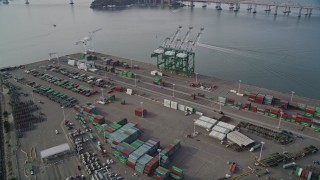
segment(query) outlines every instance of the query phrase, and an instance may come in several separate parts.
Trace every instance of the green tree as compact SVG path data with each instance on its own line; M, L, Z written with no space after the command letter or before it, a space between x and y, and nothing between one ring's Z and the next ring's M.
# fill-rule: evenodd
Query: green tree
M4 111L3 114L4 118L7 118L9 114L7 111Z
M4 126L6 134L7 133L10 131L10 125L8 121L4 121Z

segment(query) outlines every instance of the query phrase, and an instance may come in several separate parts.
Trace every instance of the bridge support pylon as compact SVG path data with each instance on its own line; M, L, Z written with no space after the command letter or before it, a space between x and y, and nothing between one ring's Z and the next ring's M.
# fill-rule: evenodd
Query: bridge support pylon
M300 8L299 11L298 17L300 18L302 13L302 8Z
M253 14L256 14L257 13L256 8L257 8L257 4L254 4L254 7Z
M251 12L252 8L252 4L248 4L248 6L247 11L250 12Z
M238 12L240 8L240 3L236 3L235 5L235 9L234 12Z
M309 13L308 16L311 16L312 14L312 8L311 8Z

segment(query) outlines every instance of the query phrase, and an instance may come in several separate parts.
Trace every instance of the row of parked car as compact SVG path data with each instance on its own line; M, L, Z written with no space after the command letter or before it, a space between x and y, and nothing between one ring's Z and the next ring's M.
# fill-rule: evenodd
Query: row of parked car
M40 95L45 96L49 99L57 103L59 103L60 106L67 107L72 107L77 103L77 99L73 97L70 97L62 93L45 86L39 85L41 86L34 87L36 88L32 91L35 93L37 93Z
M65 68L61 68L57 67L55 71L60 73L70 78L76 79L80 81L85 82L93 87L93 86L106 88L109 87L115 83L108 81L104 80L106 79L97 78L94 76L90 76L86 74L81 74L80 72L74 71L69 70Z

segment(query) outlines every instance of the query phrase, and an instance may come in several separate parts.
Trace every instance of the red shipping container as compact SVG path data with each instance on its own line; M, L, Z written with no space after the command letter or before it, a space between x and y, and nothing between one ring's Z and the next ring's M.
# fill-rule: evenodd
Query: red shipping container
M315 110L313 109L307 108L306 107L305 112L312 114L316 113L315 112Z
M138 116L142 117L142 113L143 115L144 117L147 113L147 110L145 109L140 108L142 107L137 107L135 110L135 115Z
M250 98L251 98L255 99L257 95L257 94L252 93L247 96Z
M314 125L320 127L320 123L314 122L311 123Z
M304 178L307 179L310 172L310 171L307 170L305 174Z
M153 175L153 178L156 180L162 180L164 179L156 175Z
M107 132L112 133L113 131L109 126L106 130Z
M171 172L172 173L178 176L182 176L182 174L172 169Z
M112 144L116 145L120 144L118 142L114 141L112 141Z
M114 87L114 90L120 92L122 91L122 87L118 85Z
M126 164L127 166L132 168L133 170L135 168L135 164L133 163L128 160Z
M303 117L301 121L305 123L309 123L309 125L312 121L312 119L304 117Z
M303 169L301 175L299 176L303 178L305 175L306 171L307 170Z

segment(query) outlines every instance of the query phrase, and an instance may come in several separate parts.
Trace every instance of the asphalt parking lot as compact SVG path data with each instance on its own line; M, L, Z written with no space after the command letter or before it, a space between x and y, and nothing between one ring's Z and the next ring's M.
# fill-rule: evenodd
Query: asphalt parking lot
M208 137L208 132L198 127L195 128L199 133L198 137L192 138L186 137L194 131L193 120L198 118L198 115L185 116L183 112L166 108L162 105L163 97L146 93L146 96L153 99L162 100L161 102L153 101L144 97L115 92L116 101L106 105L97 104L95 101L101 94L99 93L90 97L86 97L54 85L27 74L22 70L16 70L13 75L24 77L29 80L38 82L43 85L48 86L67 95L77 98L80 104L91 103L97 106L98 114L105 116L107 124L124 117L133 122L137 122L140 129L142 129L143 133L140 139L145 141L154 136L159 138L162 146L169 144L176 138L182 140L182 147L176 154L170 165L174 165L184 170L185 175L185 179L217 179L222 177L227 174L230 168L227 164L227 161L233 161L238 163L240 168L236 173L240 173L248 170L247 166L254 167L253 161L255 156L259 156L259 152L250 153L249 151L237 152L225 147L225 145L221 145L219 141ZM22 139L20 139L21 149L30 155L31 148L35 148L37 156L32 158L34 163L36 179L62 179L80 174L87 175L85 171L76 169L79 162L78 154L74 153L68 157L60 158L55 161L48 164L41 163L39 151L67 142L70 142L64 132L70 132L64 125L62 108L56 103L51 101L45 97L34 94L35 101L41 107L41 111L47 116L47 120L36 125L36 129L25 133ZM318 140L306 138L303 140L297 139L295 143L287 146L283 146L249 133L245 132L243 133L258 142L264 141L266 143L263 152L263 156L276 152L280 152L287 151L294 152L307 145L314 144L319 144ZM108 157L103 157L99 155L100 161L104 161L108 158L113 158L115 162L111 167L112 170L120 174L126 179L152 179L144 175L133 176L133 170L116 161L112 155L110 146L104 143L102 144L107 151ZM285 179L294 179L290 170L284 170L280 167L276 168L270 168L271 175L275 177L282 177ZM75 124L73 129L84 129L75 118L75 112L69 108L65 108L66 119ZM149 113L143 119L134 115L134 109L142 103ZM319 159L320 155L316 154L296 162L302 165L311 165L313 160ZM20 173L20 177L25 177L22 170L26 157L25 153L18 151ZM83 150L97 153L96 142L90 142ZM31 87L15 83L19 86L22 87L25 93L33 91ZM66 79L66 77L60 74L52 72L55 76ZM126 99L126 105L119 104L121 99ZM32 65L37 69L41 63L37 63ZM236 124L240 121L233 119L231 123ZM245 178L255 178L253 174ZM91 126L94 135L97 131ZM85 84L76 80L72 80L80 84ZM55 134L56 129L61 133ZM94 89L100 91L99 87ZM43 104L37 102L42 100ZM29 96L24 99L32 98Z

